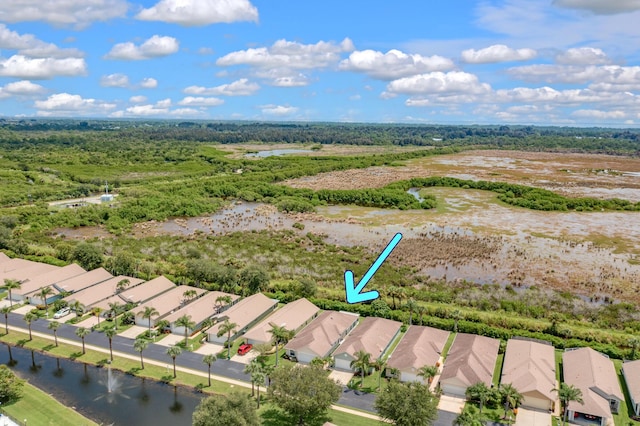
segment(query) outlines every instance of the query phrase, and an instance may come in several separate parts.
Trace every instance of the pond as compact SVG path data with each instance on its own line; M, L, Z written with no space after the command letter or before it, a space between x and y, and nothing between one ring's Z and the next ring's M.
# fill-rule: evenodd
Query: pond
M10 348L13 362L11 362L7 344L0 346L0 362L9 365L15 373L47 393L51 394L59 401L98 423L113 425L143 425L147 424L156 426L191 425L193 412L203 396L190 390L132 376L113 370L109 380L109 369L49 356L42 353L15 347Z
M244 156L247 157L253 157L264 158L272 156L281 156L291 154L305 153L309 153L313 152L312 150L302 149L276 149L274 150L268 150L260 151L253 153L249 153Z

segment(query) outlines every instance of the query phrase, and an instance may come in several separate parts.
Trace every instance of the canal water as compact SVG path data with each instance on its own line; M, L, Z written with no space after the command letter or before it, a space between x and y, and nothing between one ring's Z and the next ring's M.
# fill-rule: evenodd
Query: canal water
M52 395L61 402L100 424L117 426L122 425L187 426L192 424L192 414L203 395L190 390L136 377L112 370L110 381L107 367L98 367L68 360L55 358L41 353L11 346L12 363L7 345L3 344L0 348L0 363L9 365L16 374L47 393Z

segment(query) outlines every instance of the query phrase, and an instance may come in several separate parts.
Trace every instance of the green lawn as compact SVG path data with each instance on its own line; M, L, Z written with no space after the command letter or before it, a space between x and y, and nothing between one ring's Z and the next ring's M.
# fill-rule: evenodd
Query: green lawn
M26 382L25 385L23 398L16 402L2 407L7 414L19 421L27 420L26 424L33 425L59 425L66 424L80 426L88 426L97 425L96 423L84 417L72 409L65 406L60 403L51 396Z
M493 379L492 381L495 386L498 386L500 382L501 375L504 356L504 353L500 354L499 353L496 364L494 368Z

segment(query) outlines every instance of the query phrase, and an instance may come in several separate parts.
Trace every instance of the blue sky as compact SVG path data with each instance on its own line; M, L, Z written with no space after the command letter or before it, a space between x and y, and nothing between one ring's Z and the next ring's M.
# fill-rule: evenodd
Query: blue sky
M168 118L182 119L490 124L496 123L574 126L639 126L640 115L640 0L561 0L415 1L381 2L261 0L48 0L1 0L0 5L0 116L59 117Z

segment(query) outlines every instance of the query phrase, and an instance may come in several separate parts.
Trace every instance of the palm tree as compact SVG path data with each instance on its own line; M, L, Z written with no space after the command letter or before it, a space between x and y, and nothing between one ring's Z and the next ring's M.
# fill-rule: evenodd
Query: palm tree
M232 301L232 297L228 295L225 295L217 297L215 301L216 313L219 313L221 310L223 305L225 304L229 305Z
M5 329L7 335L9 333L8 326L8 313L12 312L11 311L11 307L5 306L1 308L0 307L0 312L4 314L5 320Z
M238 325L236 323L232 323L227 318L220 326L217 333L217 337L221 337L222 335L227 334L227 344L228 352L227 359L230 360L230 351L231 347L230 342L231 332L235 333Z
M57 334L57 329L59 328L60 324L58 321L52 321L48 324L48 328L52 330L54 335L55 345L57 347L58 347Z
M362 387L364 380L365 372L370 366L371 354L370 354L363 350L358 350L354 355L355 359L350 362L350 367L355 370L360 370L362 379L360 385Z
M636 352L640 346L640 338L636 337L631 337L628 342L632 350L631 352L630 359L633 360L635 359Z
M80 327L75 330L76 335L82 339L82 353L85 354L85 337L92 332L91 331L91 330L84 327Z
M112 342L113 337L117 334L117 331L115 327L113 328L108 328L104 330L104 334L108 339L109 343L110 355L110 360L113 361Z
M412 325L412 317L413 313L417 308L418 305L417 304L413 298L409 298L407 301L406 306L409 310L410 315L409 318L409 325Z
M500 386L500 392L501 398L504 402L505 406L505 419L510 419L507 417L510 409L516 408L522 401L523 397L521 393L510 384L504 384Z
M10 306L11 309L12 307L12 290L15 289L19 289L21 288L21 284L19 281L5 278L4 281L5 287L7 290L9 294Z
M427 308L423 306L419 305L418 305L416 309L416 310L419 315L419 320L421 327L423 324L423 317L426 313L427 312Z
M562 382L559 389L553 389L554 392L557 392L561 403L561 408L564 414L563 417L563 425L566 424L568 412L568 406L571 401L574 401L583 404L582 391L572 385L568 385Z
M460 415L457 416L453 424L456 426L484 426L484 419L480 411L473 405L467 404L464 408Z
M261 370L262 368L261 364L256 360L258 359L254 359L248 363L245 367L243 371L245 374L249 374L251 376L252 392L252 398L255 394L255 386L254 373Z
M108 304L110 309L110 313L113 318L115 326L116 330L118 326L117 321L117 317L121 308L121 304L120 303L116 301L117 302L109 302Z
M151 306L145 306L144 310L142 315L143 319L148 319L148 326L149 336L151 336L151 318L154 316L158 316L159 314L158 310L155 307Z
M33 340L32 339L32 333L31 326L32 322L37 320L38 318L37 314L33 312L29 312L24 315L24 321L27 323L29 331L29 341Z
M120 293L130 285L130 280L126 278L121 280L116 284L116 293Z
M211 366L216 360L216 356L213 354L208 354L203 357L203 363L207 364L208 368L208 386L211 387Z
M97 317L98 321L98 327L100 324L100 316L103 309L99 307L94 307L93 309L92 307L92 312L95 317Z
M458 321L463 318L461 311L457 309L454 309L450 314L450 319L451 317L454 321L454 327L453 331L456 332L458 331Z
M79 300L75 300L70 304L70 308L75 311L76 315L76 318L80 317L83 312L84 311L83 306Z
M267 331L272 335L275 346L275 364L277 368L278 362L279 344L282 343L286 344L289 340L293 337L294 331L288 330L283 326L279 326L272 323L270 323L271 329Z
M375 370L379 372L378 379L378 389L382 388L381 387L381 380L382 372L384 369L386 365L386 361L380 358L378 359L373 361L371 365L373 366Z
M252 382L256 382L257 394L257 407L259 410L260 406L260 386L264 384L266 378L266 374L264 370L261 368L251 373Z
M396 298L399 294L400 288L396 286L392 286L388 288L388 293L392 298L393 308L394 310L397 309L396 300Z
M42 299L45 306L45 311L48 310L48 304L47 300L48 296L52 294L53 293L53 289L49 286L42 288L38 294L41 299Z
M141 369L144 369L143 352L148 346L149 345L149 341L143 338L139 337L135 339L135 341L133 346L135 350L139 352L140 354L141 365Z
M195 321L191 321L191 316L185 314L178 318L175 323L177 327L178 326L184 327L185 345L185 349L187 348L188 340L189 330L195 327L196 325Z
M426 380L428 384L431 384L432 380L436 376L438 372L438 367L434 366L425 365L425 366L420 367L418 371L418 376L421 377Z
M197 293L195 289L188 289L190 290L186 290L183 294L184 303L186 304L187 303L191 300L195 298L197 295Z
M484 404L488 401L492 394L492 390L483 382L479 382L469 387L468 387L465 393L468 399L475 400L479 402L479 408L481 414L482 410Z
M167 352L166 350L167 355L171 357L173 361L173 377L176 378L176 358L182 353L182 349L179 346L176 345L168 347Z

